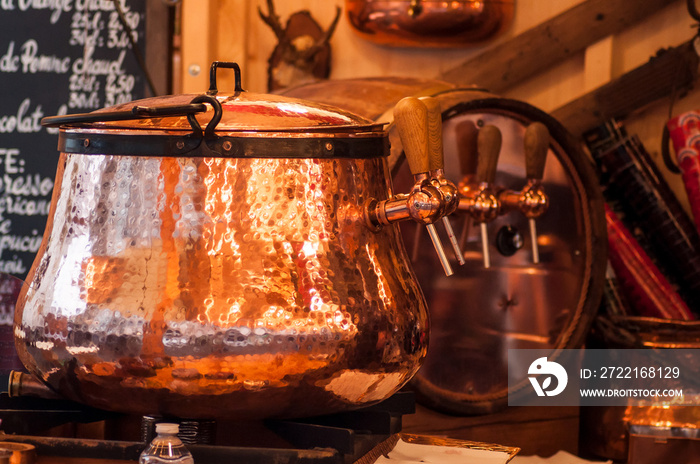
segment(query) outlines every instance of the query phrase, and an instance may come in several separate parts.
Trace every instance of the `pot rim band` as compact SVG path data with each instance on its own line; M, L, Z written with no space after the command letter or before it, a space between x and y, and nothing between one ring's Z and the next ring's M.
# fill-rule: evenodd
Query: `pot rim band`
M63 153L93 155L144 156L149 157L206 157L239 158L366 158L388 157L389 152L389 137L272 137L265 138L220 136L209 138L196 137L191 134L185 136L163 135L152 135L89 134L61 132L59 136L58 150Z

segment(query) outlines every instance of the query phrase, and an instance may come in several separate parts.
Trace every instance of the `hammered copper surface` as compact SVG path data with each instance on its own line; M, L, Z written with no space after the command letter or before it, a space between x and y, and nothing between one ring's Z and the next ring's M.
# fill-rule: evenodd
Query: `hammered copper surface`
M15 331L18 353L28 369L66 397L101 408L139 414L161 414L192 418L253 418L315 415L366 405L388 397L410 379L427 353L427 310L395 225L373 232L364 225L362 206L370 198L387 199L391 191L385 158L355 159L244 159L61 155L52 205L54 214L16 310Z
M372 121L345 110L327 104L310 102L278 95L259 94L250 92L238 92L233 94L221 93L215 96L223 108L221 120L216 127L217 131L232 131L245 132L256 137L266 132L275 131L282 131L286 132L308 130L319 132L338 132L343 129L358 132L360 128L371 130L375 125ZM191 131L191 125L186 115L172 117L138 118L116 121L97 121L92 127L105 129L123 128L155 131L176 130ZM191 102L198 94L183 94L154 97L133 101L96 111L90 114L98 115L110 112L121 111L131 112L134 107L160 108L172 105L185 105ZM211 121L214 111L211 105L207 105L207 111L194 115L203 128Z

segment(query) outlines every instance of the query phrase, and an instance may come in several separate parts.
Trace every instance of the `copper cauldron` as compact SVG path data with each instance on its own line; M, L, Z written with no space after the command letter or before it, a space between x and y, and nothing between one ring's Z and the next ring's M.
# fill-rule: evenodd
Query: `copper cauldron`
M397 214L410 195L393 195L386 162L388 139L383 126L339 109L285 97L250 94L240 90L240 72L235 64L214 64L236 69L236 92L224 95L216 91L216 66L212 66L212 87L206 95L184 95L147 99L83 115L48 117L45 124L60 125L59 146L61 153L49 220L41 247L15 310L15 336L19 356L29 371L62 396L104 409L130 413L172 415L180 417L249 419L316 415L368 405L389 397L413 376L426 354L428 333L427 307L395 225L377 223L376 206L392 202L392 217L406 218L417 213Z

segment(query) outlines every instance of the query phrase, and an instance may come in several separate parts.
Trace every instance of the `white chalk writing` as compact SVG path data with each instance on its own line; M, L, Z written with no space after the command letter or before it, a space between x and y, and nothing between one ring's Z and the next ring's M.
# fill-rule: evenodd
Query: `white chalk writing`
M134 0L0 0L0 25L12 34L5 34L0 44L0 79L7 83L4 102L0 102L0 139L7 133L5 148L0 148L0 271L21 276L27 272L42 240L43 224L51 209L51 194L54 187L53 171L49 165L55 166L56 159L53 155L55 140L47 144L48 153L38 146L45 141L43 131L54 136L59 133L58 127L41 127L41 120L47 115L64 115L68 113L80 113L133 100L141 96L141 77L130 70L134 63L129 56L132 40L139 45L144 42L145 6ZM32 27L12 29L19 16L25 16L18 21ZM133 30L131 38L124 26L122 20ZM116 4L123 11L123 19L117 11Z
M30 9L39 10L53 10L50 19L51 24L56 24L60 18L62 13L69 12L73 9L73 0L18 0L18 6L21 11L26 11Z
M116 60L100 59L93 59L92 56L94 52L94 48L88 48L84 56L75 60L73 64L73 73L76 74L103 75L108 75L113 74L117 75L124 74L123 64L126 54L126 50L121 50L117 59Z
M12 260L0 260L0 272L11 274L21 275L26 273L27 269L24 264L24 263L17 255L13 255Z
M11 41L8 47L7 53L0 57L0 72L17 72L19 69L19 56L14 55L14 50L15 42Z
M71 61L69 57L57 57L53 55L37 55L38 51L38 44L35 39L30 39L21 46L22 56L21 54L22 70L25 73L49 72L53 73L64 74L70 70L70 65Z
M39 174L28 174L24 176L12 177L5 173L0 181L0 192L11 195L28 196L45 196L51 193L53 186L53 180L48 177L43 177Z
M36 253L38 250L42 240L42 236L36 231L32 231L37 235L28 236L12 235L4 235L0 237L0 257L5 250L19 252L29 252Z
M76 0L76 10L83 11L112 11L115 9L114 2L111 0ZM120 4L123 11L130 11L130 8L126 4L126 0L120 0Z
M19 197L8 196L0 197L0 220L4 220L4 214L11 214L25 216L47 216L50 208L50 200L44 199L40 199L36 200ZM0 222L0 226L6 229L9 227L4 222Z
M17 157L20 153L19 149L15 148L11 148L9 149L0 149L0 156L4 156L4 163L5 173L10 174L16 174L22 172L23 170L21 166L22 162L18 161Z
M0 133L10 133L14 132L23 133L33 133L41 131L40 119L44 116L41 105L37 105L33 112L30 113L31 99L25 98L20 105L16 113L11 115L0 115Z

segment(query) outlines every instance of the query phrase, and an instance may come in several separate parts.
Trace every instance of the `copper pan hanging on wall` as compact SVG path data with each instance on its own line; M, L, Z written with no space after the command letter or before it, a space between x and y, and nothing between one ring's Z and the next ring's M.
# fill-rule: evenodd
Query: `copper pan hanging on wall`
M461 47L479 44L496 37L510 26L513 19L515 0L462 0L448 1L426 0L346 0L345 4L348 20L357 34L366 39L382 45L412 47Z

